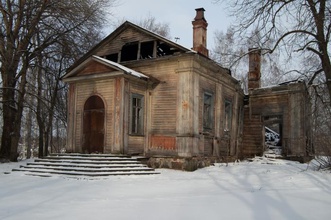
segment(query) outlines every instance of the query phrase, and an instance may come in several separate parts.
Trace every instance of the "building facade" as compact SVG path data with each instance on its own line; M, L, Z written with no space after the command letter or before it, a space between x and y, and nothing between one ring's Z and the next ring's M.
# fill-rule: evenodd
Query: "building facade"
M247 115L247 105L244 101L245 96L238 80L232 77L230 72L208 57L208 50L206 46L207 22L204 16L204 8L196 9L196 16L193 22L193 48L189 49L129 22L123 24L91 50L69 69L63 80L69 84L68 105L68 139L66 148L68 152L91 153L105 153L139 155L150 157L179 157L183 158L202 157L230 157L237 158L242 156L262 153L263 147L263 130L255 131L261 134L262 140L257 140L252 144L245 146L244 136L249 139L250 133L245 132L244 123L251 123L245 117L259 116L261 121L265 115L253 111L259 87L259 54L251 53L252 60L250 66L255 66L256 72L250 71L251 89L249 103L250 109ZM292 115L282 115L283 120L297 121L302 118L287 118L298 114L294 111ZM297 97L289 97L285 105L292 104L289 100L298 101ZM274 114L276 115L286 112L285 108ZM297 123L290 126L303 126ZM299 135L300 140L305 137Z

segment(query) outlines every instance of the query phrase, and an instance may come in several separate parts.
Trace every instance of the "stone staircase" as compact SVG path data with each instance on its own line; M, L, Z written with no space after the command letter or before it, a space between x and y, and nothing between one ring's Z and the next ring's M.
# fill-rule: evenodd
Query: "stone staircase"
M154 170L141 163L141 158L122 155L98 154L52 154L42 159L35 159L35 161L20 166L20 168L14 169L11 171L21 171L28 175L44 176L61 175L65 176L98 177L126 175L144 175L159 174Z

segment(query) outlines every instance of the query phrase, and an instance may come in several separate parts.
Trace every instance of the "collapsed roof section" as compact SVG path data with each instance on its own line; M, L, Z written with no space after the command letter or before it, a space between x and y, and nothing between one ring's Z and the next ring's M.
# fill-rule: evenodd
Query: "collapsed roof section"
M126 21L113 32L93 48L80 59L72 66L68 70L67 74L75 68L76 68L78 64L83 62L90 57L94 55L117 63L122 63L128 61L156 58L171 55L183 53L196 53L196 52L180 45L160 35L145 29L128 21Z

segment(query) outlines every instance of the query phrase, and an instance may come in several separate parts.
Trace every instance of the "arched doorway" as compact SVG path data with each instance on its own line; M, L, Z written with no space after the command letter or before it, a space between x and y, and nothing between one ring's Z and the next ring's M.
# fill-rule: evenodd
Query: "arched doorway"
M83 152L90 153L103 153L104 143L104 127L105 109L103 101L99 96L93 96L89 97L85 103L84 107L83 126Z

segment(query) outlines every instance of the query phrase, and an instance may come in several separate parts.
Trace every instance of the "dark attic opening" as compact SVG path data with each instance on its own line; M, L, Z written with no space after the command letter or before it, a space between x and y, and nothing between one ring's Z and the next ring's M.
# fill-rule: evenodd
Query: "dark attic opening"
M133 43L128 43L124 45L123 46L121 52L121 61L124 62L124 61L137 60L138 50L138 42L131 42Z
M176 51L176 49L171 47L171 46L163 42L158 42L157 47L157 56L159 57L163 56L170 55L174 54Z
M148 59L172 55L180 51L179 49L174 47L167 43L162 41L152 41L140 42L136 41L134 42L129 42L122 46L121 51L120 53L115 53L109 54L105 56L105 58L114 62L122 62L143 59ZM118 57L119 55L120 54L120 57Z
M118 53L113 53L115 54L110 54L105 57L107 59L114 62L118 62Z
M142 42L141 44L141 48L140 57L142 59L146 59L153 58L154 45L154 41L150 41L146 42Z
M263 117L264 131L265 154L271 155L275 156L275 157L284 155L284 150L282 146L282 133L283 129L282 120L283 117L281 115L278 115L274 116L265 116Z

